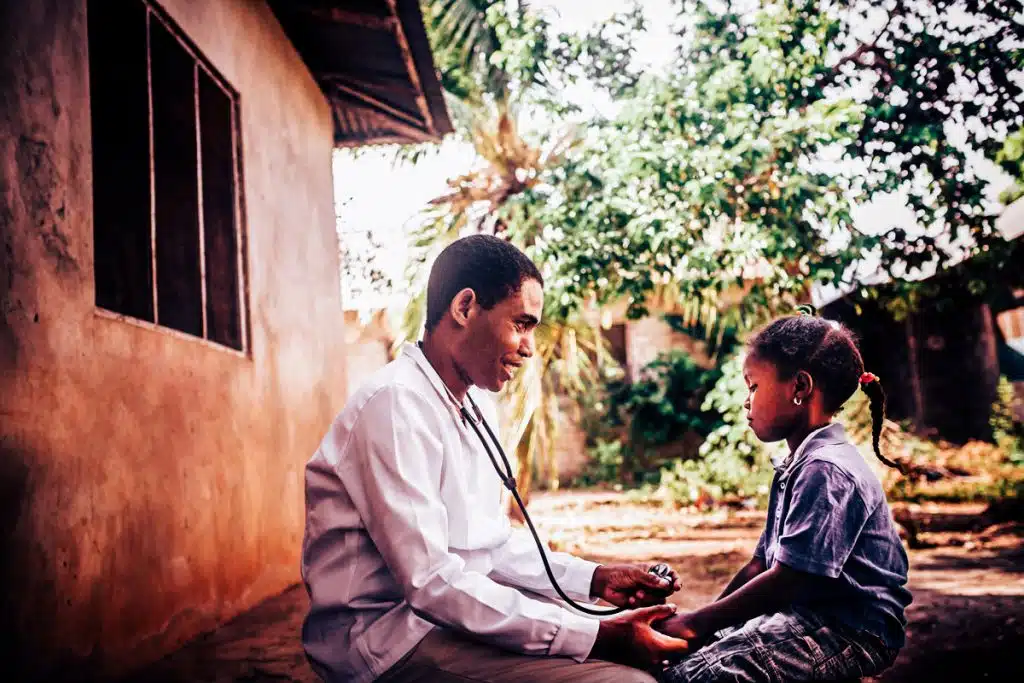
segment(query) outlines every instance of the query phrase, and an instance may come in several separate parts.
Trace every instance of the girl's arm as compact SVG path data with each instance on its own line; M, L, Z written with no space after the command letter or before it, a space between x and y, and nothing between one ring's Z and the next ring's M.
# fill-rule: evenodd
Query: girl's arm
M743 623L755 617L780 611L787 607L803 592L810 583L831 580L793 569L778 562L771 569L761 573L719 600L696 611L672 617L658 626L659 630L676 637L688 637L699 641L721 629Z
M754 556L744 567L739 570L716 600L719 601L728 596L757 576L766 570L765 560L762 557Z

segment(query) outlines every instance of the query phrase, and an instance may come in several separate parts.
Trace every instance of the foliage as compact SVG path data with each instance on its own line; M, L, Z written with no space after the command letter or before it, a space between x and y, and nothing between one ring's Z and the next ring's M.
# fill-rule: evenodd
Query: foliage
M1014 184L1002 192L999 197L1001 202L1008 205L1024 196L1024 128L1022 128L1007 138L1002 149L996 156L996 160L1015 180Z
M704 339L708 344L707 352L716 362L720 359L730 356L740 344L739 335L740 331L734 325L730 325L727 320L720 318L709 324L699 316L688 317L680 314L666 314L661 317L673 330L696 339Z
M940 484L930 484L915 483L905 479L898 480L886 493L888 500L920 503L929 502L961 503L968 502L999 502L1024 501L1024 481L1019 468L1005 470L1003 474L993 480L958 479L945 481Z
M678 461L662 471L658 495L668 495L676 504L705 506L730 498L761 505L766 504L774 471L770 464L759 461L752 463L745 459L736 457L735 453L726 451L710 451L702 459Z
M588 464L573 482L574 486L581 487L588 487L601 484L616 483L620 481L623 462L623 446L621 441L598 439L595 445L588 450Z
M565 112L574 110L569 104L553 105L565 83L592 76L608 79L606 57L617 53L617 70L632 49L620 40L625 31L607 28L637 23L623 14L590 36L561 35L549 43L550 28L544 17L519 2L514 9L501 2L482 0L435 0L427 4L427 26L460 137L472 143L478 158L478 166L449 181L450 190L429 203L421 226L413 236L413 256L407 275L412 291L421 291L404 312L402 331L407 339L419 334L425 313L425 288L428 266L439 251L464 233L487 232L503 236L533 255L536 247L528 234L511 230L501 212L511 198L530 191L545 170L560 165L576 139L572 129L537 140L523 135L517 122L522 109L540 106ZM507 426L503 431L510 450L515 449L520 490L527 494L534 471L544 471L557 482L553 445L564 413L560 397L582 398L590 387L604 384L604 369L614 365L594 319L579 308L565 309L557 296L547 296L543 323L537 331L537 359L527 365L506 388Z
M997 389L997 398L992 407L990 422L995 442L1000 448L1006 452L1011 463L1018 466L1024 465L1024 423L1017 419L1015 410L1020 406L1021 401L1017 396L1012 383L1005 377L1001 376Z
M438 70L444 90L456 98L466 100L478 98L482 92L502 92L506 87L508 78L493 61L492 57L501 48L496 28L488 19L488 10L502 4L491 0L424 0L421 5L432 48L434 62Z
M632 383L616 382L609 392L608 420L614 426L628 424L630 441L642 447L664 445L678 440L684 435L692 432L704 437L719 425L717 414L701 409L704 398L722 373L714 369L709 370L701 367L685 351L673 350L661 354L643 369L640 379Z
M859 264L869 260L896 278L917 276L970 255L972 267L959 272L970 291L984 295L1012 263L1006 243L994 235L981 181L967 168L967 153L979 151L993 158L1008 133L1024 125L1020 71L1024 63L1024 28L1018 3L1007 0L889 0L883 5L865 0L753 0L737 3L683 2L681 46L676 61L662 74L638 74L630 64L631 46L642 23L638 12L621 15L588 36L554 36L543 16L521 1L513 7L484 0L431 0L428 24L447 92L460 98L458 122L481 156L481 165L451 182L451 191L434 203L418 244L428 255L468 230L493 231L524 247L544 269L550 305L548 320L566 330L552 335L553 352L544 356L568 372L575 366L558 341L590 335L592 306L625 300L633 317L658 307L717 337L721 330L747 331L768 317L806 300L813 283L856 283ZM537 365L522 427L511 430L526 439L526 458L541 451L558 419L557 402L545 393L568 380L541 381L555 367ZM884 224L862 234L852 222L852 203L897 190L904 192L923 232L916 236ZM611 119L591 116L577 133L561 124L582 109L568 99L566 85L585 79L610 93L617 104ZM739 420L727 422L708 437L705 454L754 463L763 451ZM546 110L550 126L535 136L515 124L521 111ZM741 406L726 390L733 385L723 377L723 399ZM596 355L601 353L600 335L591 335Z
M722 424L712 431L700 447L698 459L680 461L662 470L660 488L679 504L692 504L704 499L719 499L725 496L749 497L765 499L774 470L771 464L771 455L778 452L777 447L760 443L746 424L744 404L748 391L742 373L744 357L740 352L722 364L720 378L706 396L700 410L719 414Z
M967 148L994 155L998 137L1024 122L1019 71L1023 52L1018 46L1023 30L1012 3L960 3L960 26L950 16L951 0L932 3L892 0L883 9L866 2L763 2L721 12L707 3L687 3L686 15L692 17L679 58L666 75L642 78L614 120L589 128L585 143L504 208L510 227L541 245L542 259L553 266L567 307L597 296L600 302L627 296L634 316L646 314L649 296L668 285L677 301L699 300L736 319L743 329L806 296L811 282L834 282L855 276L854 264L873 254L892 275L905 276L970 255L993 268L1005 268L1005 243L994 236L981 181L966 167ZM914 237L899 229L864 235L853 226L850 201L902 189L925 232ZM860 31L881 13L885 13L878 33L864 37ZM947 133L947 125L966 132L964 142ZM974 277L983 288L988 278Z
M885 247L901 253L909 265L934 261L943 266L957 256L954 241L964 238L972 244L967 255L978 257L1006 246L992 231L994 216L985 209L984 182L971 172L967 163L968 151L979 151L991 158L1000 147L1000 140L1024 123L1021 70L1024 65L1024 28L1020 3L1013 0L929 0L890 0L881 11L869 3L847 0L834 5L843 12L842 55L832 70L833 83L838 87L870 86L864 121L855 143L847 148L848 154L866 161L868 179L862 188L865 196L902 188L919 222L930 231L916 240L894 231L888 235ZM875 35L859 39L857 25L868 25L872 13L884 12L884 27Z

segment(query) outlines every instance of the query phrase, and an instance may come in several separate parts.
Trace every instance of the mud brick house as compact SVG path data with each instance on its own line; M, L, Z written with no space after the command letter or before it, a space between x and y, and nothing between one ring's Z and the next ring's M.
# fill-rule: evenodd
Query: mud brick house
M7 0L0 4L0 530L0 634L5 642L5 680L107 679L150 660L296 581L303 516L302 467L346 397L345 357L331 163L335 146L437 140L450 129L417 0L300 1L204 0Z

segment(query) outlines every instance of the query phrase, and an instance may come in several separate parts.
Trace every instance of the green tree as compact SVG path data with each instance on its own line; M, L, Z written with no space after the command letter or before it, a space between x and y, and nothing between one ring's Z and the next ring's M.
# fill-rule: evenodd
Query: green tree
M415 252L408 275L413 291L424 291L429 264L442 248L467 231L504 235L527 252L536 250L530 235L510 232L501 212L510 200L532 188L546 170L559 166L577 139L573 128L556 126L556 133L530 138L520 133L519 114L524 111L577 112L578 107L558 96L566 83L593 76L609 87L625 88L630 75L624 66L631 49L618 41L630 32L613 28L638 25L637 13L610 22L589 36L562 35L550 42L547 20L520 2L512 9L504 3L479 0L437 0L425 4L428 29L460 138L472 144L477 156L476 167L449 181L450 191L432 200L424 212L424 221L413 237ZM555 304L549 296L543 323L537 332L537 360L509 384L509 421L504 439L516 455L519 488L527 497L535 469L547 472L551 483L557 483L554 445L563 413L560 397L578 398L604 380L602 369L613 364L595 320L578 307L569 310ZM402 331L408 339L419 333L426 310L422 293L407 307Z
M1010 173L1015 181L1013 185L1002 192L999 198L1002 203L1009 204L1024 196L1024 127L1006 139L1004 146L996 156L996 160L1006 172Z
M1024 126L1022 79L1024 32L1020 3L1009 0L757 1L725 4L697 1L681 2L680 50L664 73L637 74L630 66L629 47L642 23L632 12L587 37L552 36L546 22L521 2L513 12L500 3L437 0L428 14L435 44L445 25L449 42L436 48L449 92L463 94L464 138L472 140L483 163L452 183L452 191L432 204L433 218L418 237L425 255L467 230L494 230L523 247L543 266L548 284L549 320L582 338L585 329L599 350L600 338L586 322L590 307L626 299L631 316L644 316L655 306L707 331L747 330L770 315L793 310L816 282L856 284L858 264L873 260L900 282L971 256L968 285L984 290L1011 264L1011 248L995 234L982 183L966 164L971 151L994 157L1009 132ZM923 231L917 235L884 224L862 234L851 218L852 203L897 190L904 191ZM609 120L591 115L576 137L564 137L560 123L581 111L564 97L565 85L583 78L610 92L618 110ZM532 430L550 420L549 401L537 397L526 408L520 456L521 473L536 455ZM549 133L533 137L519 133L516 112L548 112ZM486 29L452 30L469 22L444 19L454 6L475 8ZM549 362L571 364L570 358L555 350Z
M992 232L993 217L984 203L983 184L966 165L970 149L993 156L1006 132L1024 122L1020 73L1023 34L1019 2L916 2L891 0L882 7L864 2L753 2L744 10L714 10L709 2L685 3L684 15L689 21L677 62L664 74L650 75L633 88L616 119L589 128L586 142L506 207L507 223L542 245L542 261L553 264L568 306L596 295L603 301L627 296L635 315L645 314L650 297L667 288L678 300L700 301L711 314L732 315L742 328L805 298L812 282L852 281L855 264L873 256L891 275L902 278L970 256L991 272L1008 266L1008 246ZM915 237L898 228L861 234L850 219L851 202L903 189L924 231ZM860 27L874 23L879 30L863 37Z

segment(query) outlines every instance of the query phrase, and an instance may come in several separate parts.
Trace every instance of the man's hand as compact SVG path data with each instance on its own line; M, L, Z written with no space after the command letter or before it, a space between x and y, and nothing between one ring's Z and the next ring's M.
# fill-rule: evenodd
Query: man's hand
M602 565L595 570L591 585L591 597L600 598L618 607L640 607L664 603L667 597L680 589L679 577L673 569L666 580L647 571L644 567L629 565Z
M686 640L671 637L654 630L652 623L670 617L676 610L675 605L656 605L629 612L601 621L596 641L591 655L597 658L620 663L647 670L661 670L666 661L686 654L689 648Z

